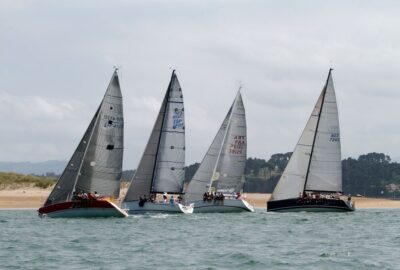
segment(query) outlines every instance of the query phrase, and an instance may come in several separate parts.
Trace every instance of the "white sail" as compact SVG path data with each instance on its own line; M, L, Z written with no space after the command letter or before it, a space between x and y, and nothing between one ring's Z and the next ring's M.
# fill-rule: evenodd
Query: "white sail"
M341 190L340 144L339 137L339 131L338 114L331 73L329 72L327 83L321 93L303 132L281 177L271 196L271 200L280 200L298 197L304 190L335 191ZM326 139L329 135L328 142L332 136L332 141L327 144ZM340 190L336 188L340 186ZM337 177L340 173L340 178Z
M173 75L169 88L169 93L167 97L166 105L160 139L152 187L152 193L160 193L164 192L173 193L182 193L184 180L185 171L184 167L185 163L185 132L184 109L182 90L180 86L179 82L175 73Z
M45 206L69 200L74 190L80 191L91 192L97 191L99 194L119 196L119 181L121 176L122 170L123 136L123 123L122 98L117 74L115 71L102 101L76 149L45 204Z
M140 196L148 195L152 192L166 192L181 193L183 188L185 151L184 112L182 91L174 71L172 77L151 134L130 186L125 197L124 202L138 200Z
M341 150L340 135L338 111L332 76L329 76L327 83L325 96L323 106L321 112L311 160L309 172L306 184L306 190L325 191L342 191L342 179L341 156Z
M211 183L218 189L225 190L231 190L235 191L241 188L245 165L247 144L246 129L245 112L240 92L239 91L234 101L212 143L195 174L189 184L185 193L185 200L189 202L202 199L204 192L208 191Z
M244 175L247 153L247 144L246 127L245 110L240 92L239 91L233 105L231 118L224 142L222 146L222 150L214 176L213 181L214 179L213 185L218 191L228 193L240 191L244 182Z

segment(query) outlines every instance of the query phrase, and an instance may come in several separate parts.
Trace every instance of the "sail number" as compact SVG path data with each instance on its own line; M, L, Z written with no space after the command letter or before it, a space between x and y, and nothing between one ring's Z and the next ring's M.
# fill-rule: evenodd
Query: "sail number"
M340 140L340 134L338 133L332 133L329 140L331 142L339 142Z
M245 136L234 135L233 141L230 145L229 150L229 154L238 155L242 154L242 153L245 148Z
M122 128L123 126L123 118L121 117L117 117L110 115L103 115L104 125L104 127L108 128L111 127L118 128Z

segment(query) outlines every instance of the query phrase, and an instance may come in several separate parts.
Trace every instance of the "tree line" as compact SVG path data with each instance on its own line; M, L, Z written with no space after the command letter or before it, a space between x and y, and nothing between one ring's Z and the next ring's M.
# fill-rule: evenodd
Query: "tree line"
M342 170L343 192L347 194L358 195L373 197L379 197L400 198L400 164L396 162L392 162L390 157L382 153L372 153L361 155L357 158L349 158L342 160ZM248 158L246 161L244 192L261 192L271 193L284 170L291 156L292 152L286 153L278 153L271 156L269 160L257 158ZM186 167L185 175L185 179L189 182L199 166L199 162Z

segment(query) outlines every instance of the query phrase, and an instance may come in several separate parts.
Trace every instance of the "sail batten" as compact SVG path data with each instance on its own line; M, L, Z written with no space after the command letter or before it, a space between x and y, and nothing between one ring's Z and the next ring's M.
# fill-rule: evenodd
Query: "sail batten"
M330 71L325 85L302 134L284 171L272 195L271 200L278 200L298 197L300 193L310 190L315 190L327 192L334 192L341 191L341 161L340 138L338 112L331 71Z

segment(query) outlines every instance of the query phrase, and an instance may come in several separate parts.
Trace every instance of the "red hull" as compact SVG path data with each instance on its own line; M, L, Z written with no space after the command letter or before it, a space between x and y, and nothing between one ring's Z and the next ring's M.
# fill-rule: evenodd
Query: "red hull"
M127 213L114 204L106 200L89 200L87 201L82 201L76 202L68 201L47 206L38 209L39 215L43 216L58 217L112 217L110 216L119 217L126 217Z

